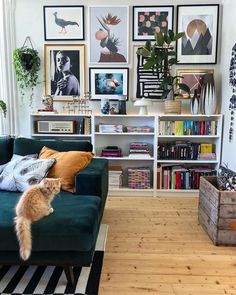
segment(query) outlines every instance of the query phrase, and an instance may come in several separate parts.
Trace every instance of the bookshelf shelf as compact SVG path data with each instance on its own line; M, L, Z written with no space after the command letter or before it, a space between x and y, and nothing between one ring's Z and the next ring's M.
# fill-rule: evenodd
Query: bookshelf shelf
M171 163L176 164L174 163L189 164L216 164L219 162L216 160L158 160L157 159L158 163Z
M129 160L127 161L153 161L154 159L154 157L148 158L143 157L141 158L131 158L127 156L121 157L104 157L96 156L96 158L105 158L110 160L114 160L114 161L116 160L125 161Z
M83 138L87 138L91 137L91 134L86 135L84 134L51 134L50 133L50 137L69 137L67 138L74 137L72 138L76 137L81 138L79 137ZM33 137L48 137L49 135L49 134L38 134L34 133L30 135Z
M118 133L120 132L114 133L106 133L96 132L93 134L100 136L98 135L103 136L153 136L156 134L153 132L126 132L122 132Z
M198 139L211 139L220 138L220 136L216 135L159 135L158 138L161 139L195 139L193 138Z

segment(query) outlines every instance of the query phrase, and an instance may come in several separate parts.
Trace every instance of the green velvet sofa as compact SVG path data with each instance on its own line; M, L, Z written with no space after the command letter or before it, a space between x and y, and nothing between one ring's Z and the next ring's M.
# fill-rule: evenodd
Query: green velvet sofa
M90 164L83 170L78 173L75 178L76 190L74 194L63 191L53 200L54 213L32 225L32 253L28 261L22 261L19 257L19 247L14 229L13 219L14 215L14 208L21 193L0 190L0 265L6 264L17 265L60 265L64 267L68 281L73 284L72 270L71 266L87 266L91 264L95 248L98 233L105 205L108 189L108 161L104 159L98 159L94 158ZM39 153L42 147L45 146L60 151L78 150L83 151L92 151L92 146L90 142L84 141L39 140L23 138L18 138L14 139L7 137L0 137L0 165L9 161L13 154L23 155Z

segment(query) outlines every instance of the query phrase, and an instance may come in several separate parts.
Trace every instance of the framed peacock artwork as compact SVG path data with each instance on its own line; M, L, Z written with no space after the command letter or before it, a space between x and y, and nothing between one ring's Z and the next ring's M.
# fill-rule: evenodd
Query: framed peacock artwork
M43 6L44 18L44 37L46 41L52 41L56 40L60 41L73 40L84 40L84 6Z

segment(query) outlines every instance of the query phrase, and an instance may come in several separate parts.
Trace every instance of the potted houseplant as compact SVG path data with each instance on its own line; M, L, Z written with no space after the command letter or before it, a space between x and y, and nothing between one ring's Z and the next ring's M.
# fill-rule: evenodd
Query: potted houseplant
M19 90L22 96L23 98L24 96L26 88L31 90L30 101L30 105L32 104L34 87L38 84L38 72L40 68L40 60L38 51L32 48L24 47L24 46L20 48L16 48L13 53L13 60L15 68L17 83L18 81Z
M3 113L4 117L6 117L7 109L6 103L2 100L0 100L0 108Z
M168 30L168 32L164 33L160 32L155 34L155 39L153 44L149 39L146 43L144 47L138 49L137 54L143 56L145 59L144 69L152 69L158 73L159 72L163 73L163 79L160 87L162 90L162 99L169 98L165 102L165 112L170 113L181 113L181 101L176 101L175 98L183 95L179 91L190 93L189 87L185 84L180 82L181 77L176 75L172 75L172 66L177 64L177 55L173 43L184 36L184 33L182 32L175 34L172 30Z

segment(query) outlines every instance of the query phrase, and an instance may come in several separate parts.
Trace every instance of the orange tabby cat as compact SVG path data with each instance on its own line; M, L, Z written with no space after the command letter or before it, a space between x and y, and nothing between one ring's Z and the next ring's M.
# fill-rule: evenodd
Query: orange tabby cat
M16 207L15 228L20 247L20 256L23 260L27 260L31 253L32 244L31 235L31 223L32 223L50 214L54 211L51 206L51 202L55 196L60 191L61 183L60 179L45 178L38 184L30 186L22 195Z

